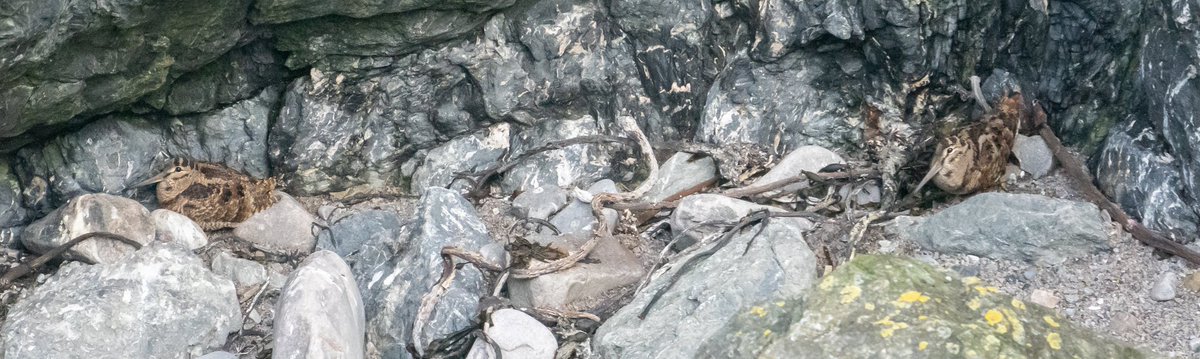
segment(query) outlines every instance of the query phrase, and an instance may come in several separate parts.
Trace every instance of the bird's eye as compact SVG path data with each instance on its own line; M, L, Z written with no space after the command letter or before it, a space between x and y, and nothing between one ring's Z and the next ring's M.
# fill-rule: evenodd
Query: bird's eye
M174 171L177 172L182 172L183 168L178 166L176 167L175 167Z

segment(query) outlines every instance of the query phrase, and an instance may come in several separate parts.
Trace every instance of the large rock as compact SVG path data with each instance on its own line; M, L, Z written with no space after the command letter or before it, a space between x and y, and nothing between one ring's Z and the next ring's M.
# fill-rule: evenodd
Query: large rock
M67 265L48 281L11 307L3 327L3 355L9 358L180 358L197 357L224 344L228 334L237 330L241 323L240 309L233 285L226 279L210 272L199 258L186 249L172 243L154 243L114 263L91 266Z
M15 168L23 186L38 192L26 205L43 213L60 205L72 197L89 193L123 194L133 185L158 173L169 160L168 156L185 157L201 161L218 162L260 178L268 176L267 150L266 145L268 124L279 97L279 88L267 88L251 99L241 101L211 113L154 120L124 115L109 117L89 124L74 132L63 134L42 144L27 146L18 152ZM152 187L146 187L142 193L150 194Z
M247 0L220 0L211 2L179 4L173 1L135 0L105 3L27 0L6 2L4 36L0 41L0 137L0 152L8 152L37 138L33 136L17 137L29 130L67 123L74 118L102 113L130 103L164 86L183 73L199 68L234 47L246 31Z
M151 212L150 215L155 227L156 239L163 242L174 242L179 243L191 250L196 250L208 244L208 240L207 236L201 227L189 218L181 214L165 209L158 209Z
M805 172L818 172L826 166L834 164L844 164L845 160L839 155L827 149L817 146L802 146L790 152L786 155L765 174L753 182L751 186L761 186L785 179L801 175ZM792 192L806 188L810 185L806 179L769 193Z
M450 187L461 190L473 188L469 180L455 178L457 173L472 173L496 166L498 161L509 148L510 124L500 123L489 127L476 133L451 140L442 145L427 152L424 161L416 170L412 177L412 192L418 192L427 187Z
M680 199L684 196L697 192L703 188L715 184L718 179L716 164L712 158L684 152L677 152L661 164L659 176L657 180L644 196L644 200L650 203Z
M398 221L396 215L381 210L352 214L330 227L329 234L322 234L322 246L332 246L338 253L348 253L345 258L350 265L356 282L364 298L367 320L368 356L408 357L406 349L422 298L440 277L442 265L440 253L443 246L455 246L476 253L492 242L484 225L469 202L450 189L429 188L424 191L415 217L408 224ZM479 298L490 293L477 269L466 267L458 272L450 288L437 304L434 313L419 339L425 343L468 326L477 315Z
M314 223L317 219L304 208L302 204L286 193L276 190L274 194L279 201L270 207L255 214L235 227L234 233L237 237L250 243L256 248L270 253L281 254L302 254L311 252L315 246Z
M1162 232L1179 240L1187 240L1187 233L1196 233L1200 226L1200 215L1191 203L1188 193L1184 188L1177 160L1162 148L1161 138L1147 122L1135 120L1112 129L1101 151L1094 157L1096 185L1110 198L1140 222L1152 229Z
M844 264L823 279L807 299L760 303L742 308L736 319L723 328L721 336L702 345L700 351L714 357L798 358L906 358L1019 357L1142 358L1146 355L1069 322L1051 310L1015 299L973 277L963 278L934 268L917 260L897 257L864 255Z
M721 333L718 329L753 303L770 303L804 295L815 281L817 261L815 256L805 243L803 233L806 228L795 222L773 219L760 233L757 228L748 228L733 236L727 244L706 258L695 258L711 247L704 247L673 261L625 306L620 309L599 328L594 338L593 347L597 356L610 358L695 357L705 354L699 347ZM660 291L662 296L651 306L650 300ZM726 214L723 220L733 222L737 217ZM697 261L687 266L682 265L693 259ZM679 277L672 283L671 277Z
M274 341L273 358L319 358L332 357L352 359L364 359L365 351L364 335L366 326L363 302L349 267L337 254L329 251L318 251L307 257L290 276L279 297L274 322Z
M28 217L28 212L22 204L21 188L18 179L12 171L10 162L6 159L0 159L0 228L4 228L16 226L25 223Z
M130 199L104 194L91 194L77 197L49 215L28 225L21 235L21 239L26 248L39 253L43 253L68 242L81 235L94 232L104 232L116 234L145 245L154 241L156 237L156 226L147 209L139 203ZM101 236L78 243L66 252L67 257L95 263L112 263L128 253L133 252L134 248L128 244Z
M485 328L484 332L494 345L478 338L466 358L475 359L523 358L536 359L550 359L555 357L555 353L558 348L558 344L553 334L542 324L537 320L522 312L514 309L507 308L496 311L489 317L491 325Z
M676 248L684 248L713 236L732 226L744 217L756 211L765 210L774 212L784 210L780 208L762 205L717 194L696 194L683 198L671 215L670 222L673 235L679 242ZM787 222L802 230L811 229L813 225L809 220L802 218L772 218L770 222Z
M901 235L909 238L925 249L945 253L962 253L991 258L1053 264L1061 263L1067 259L1083 256L1110 249L1105 223L1101 221L1099 208L1092 204L1028 194L1011 194L990 192L978 194L958 204L945 209L927 218L913 217L902 217L896 221L896 228Z
M816 145L833 149L851 149L860 147L862 129L852 124L851 119L861 117L859 100L847 92L829 88L834 86L851 87L856 86L856 80L844 73L835 56L808 52L795 52L776 63L763 64L753 61L743 53L733 58L709 91L705 110L694 139L698 141L718 144L749 143L779 143L778 151L787 152L803 145Z
M383 14L366 18L331 16L281 24L275 27L277 49L290 53L287 63L290 68L299 68L310 65L326 70L354 71L358 68L369 68L377 66L373 61L365 61L360 58L375 57L400 56L435 47L434 45L472 33L487 20L489 14L470 11L448 10L423 10L410 12Z

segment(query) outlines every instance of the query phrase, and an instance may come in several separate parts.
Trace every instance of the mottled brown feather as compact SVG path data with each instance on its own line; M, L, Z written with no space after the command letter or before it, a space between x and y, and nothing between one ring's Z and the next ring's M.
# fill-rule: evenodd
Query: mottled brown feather
M162 179L158 184L156 192L161 207L186 215L207 230L212 230L234 226L277 202L274 192L276 185L274 178L257 179L218 164L176 159L171 167L159 175Z
M963 128L939 142L932 161L930 172L927 176L938 187L947 192L954 194L969 194L993 188L1001 183L1022 117L1022 96L1018 93L1001 100L996 108L979 121Z

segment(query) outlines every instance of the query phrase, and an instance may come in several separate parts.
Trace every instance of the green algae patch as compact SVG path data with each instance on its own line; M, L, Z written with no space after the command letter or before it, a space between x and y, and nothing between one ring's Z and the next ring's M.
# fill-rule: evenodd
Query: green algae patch
M962 278L909 258L867 255L857 257L824 278L805 301L788 302L788 308L779 308L777 317L761 305L762 310L748 309L741 320L736 353L708 352L715 357L723 357L727 354L750 354L763 358L1042 358L1143 358L1146 354L1072 324L1043 307L1026 304L973 277ZM752 338L750 334L768 329L771 334ZM751 343L765 345L760 349L751 349ZM757 322L757 327L748 324Z

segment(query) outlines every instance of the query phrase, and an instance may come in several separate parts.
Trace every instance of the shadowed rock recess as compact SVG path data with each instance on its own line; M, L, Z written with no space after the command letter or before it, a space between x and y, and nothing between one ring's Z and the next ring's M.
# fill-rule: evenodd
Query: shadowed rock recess
M707 192L744 180L759 184L837 166L874 169L869 189L841 186L842 195L878 207L893 204L918 180L938 134L978 113L968 92L973 75L984 79L984 97L994 99L1016 89L1045 109L1050 127L1085 159L1098 187L1133 217L1179 242L1193 241L1200 226L1200 33L1200 0L1020 1L923 0L294 0L0 0L0 263L13 264L86 232L115 231L148 245L140 250L100 239L78 245L67 257L103 264L53 275L58 261L40 273L57 279L26 279L20 292L0 292L4 352L87 357L115 354L91 348L69 353L15 342L54 308L72 306L62 301L95 292L115 316L122 295L175 295L186 290L171 278L197 278L220 293L180 295L145 328L123 321L140 334L184 322L177 334L197 337L147 349L157 338L112 342L132 355L191 355L271 345L245 340L245 333L269 333L283 280L314 249L347 262L326 273L320 265L293 282L337 280L303 298L318 304L325 287L358 294L363 323L328 327L362 330L364 356L407 357L421 300L442 274L442 246L499 253L512 232L500 209L482 210L488 193L500 203L518 198L514 212L558 226L573 245L592 236L591 196L634 189L648 174L637 150L626 144L578 143L542 151L548 143L586 136L630 137L615 119L634 118L666 165L647 199L682 202L664 209L605 212L612 233L601 251L642 267L606 272L621 279L586 291L528 279L531 288L555 288L557 297L519 301L605 313L602 322L579 326L586 340L566 340L573 332L555 330L556 343L600 356L797 355L810 347L824 348L817 357L858 354L827 349L889 330L904 338L890 303L877 300L878 312L799 317L770 325L779 338L761 343L727 334L746 304L812 306L812 314L835 307L845 288L808 288L837 264L845 281L878 264L928 276L946 296L960 289L910 262L872 257L842 264L811 233L823 220L773 218L757 241L745 230L720 251L704 254L721 232L757 209L795 208L827 185L814 178L767 194L807 192L766 206ZM983 197L940 215L908 222L910 239L922 249L1052 265L1109 252L1107 220L1090 205L1015 194ZM275 177L288 203L229 233L201 234L181 215L157 212L154 187L134 187L180 157L222 164L256 178ZM925 344L950 353L1117 355L1125 349L1107 344L1078 348L1065 323L1059 350L1041 317L1011 318L1024 309L1004 308L1001 324L1024 335L995 336L990 316L973 327L927 327L945 340ZM499 275L464 265L417 339L421 345L469 331ZM682 141L726 149L756 144L784 163L766 177L727 178L721 157L669 147ZM237 258L255 261L253 281L230 273L212 277L187 250L162 245L163 240L183 243L211 268L214 256L228 272ZM1013 216L982 216L1021 207L1028 224L977 242L985 228L962 225L982 217L998 227ZM1018 154L1037 178L1052 178L1058 170L1041 141ZM125 279L115 270L160 266L164 277ZM699 259L687 268L655 266L668 254ZM490 178L469 176L518 158L523 161ZM921 355L916 340L883 356ZM199 299L210 313L175 315ZM406 212L370 198L413 202ZM835 339L817 329L838 326L849 334ZM592 257L575 269L613 267ZM576 296L618 299L579 305ZM47 335L73 332L69 327L42 327ZM47 292L80 283L62 298ZM235 295L243 304L239 328L233 303ZM874 295L906 296L895 286ZM551 238L549 225L530 230ZM698 345L725 336L713 349Z

